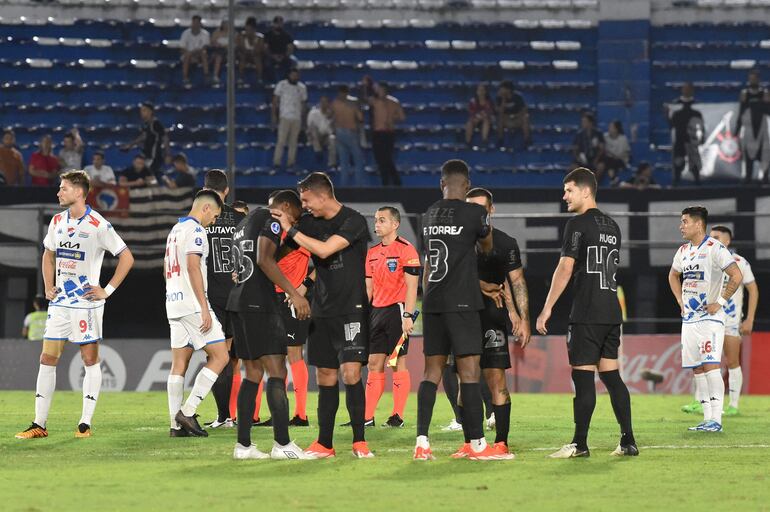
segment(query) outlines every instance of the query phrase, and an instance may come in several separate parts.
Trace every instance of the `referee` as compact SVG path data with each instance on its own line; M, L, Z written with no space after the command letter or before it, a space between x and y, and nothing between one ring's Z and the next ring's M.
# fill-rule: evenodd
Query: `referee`
M580 167L569 173L564 179L564 199L568 211L577 214L567 222L564 234L562 251L544 307L537 320L536 328L540 334L547 334L547 323L551 316L553 307L572 277L574 296L567 337L568 354L576 396L573 400L575 431L572 442L549 456L561 459L590 456L587 439L590 422L596 404L595 373L598 369L600 378L607 388L616 418L621 428L620 444L611 455L639 455L632 430L630 395L619 373L618 360L622 318L617 294L616 273L619 263L619 253L621 245L621 232L614 220L598 209L595 200L597 184L593 171Z

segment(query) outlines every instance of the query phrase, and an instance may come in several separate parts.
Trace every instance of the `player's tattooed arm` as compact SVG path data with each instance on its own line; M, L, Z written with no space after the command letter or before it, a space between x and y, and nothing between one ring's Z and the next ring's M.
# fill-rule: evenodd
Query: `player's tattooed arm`
M497 308L503 308L504 304L504 299L502 286L498 284L494 283L490 283L480 280L480 287L482 294L488 297L494 301Z
M512 292L521 320L517 334L519 337L522 347L524 347L530 342L531 333L529 311L529 301L527 284L524 275L523 267L508 273L508 279L511 284Z
M682 300L682 293L681 272L678 272L671 268L668 277L669 284L673 295L679 306L682 311L682 316L684 313L683 308L684 308Z
M279 221L283 230L300 246L304 248L314 255L320 258L325 259L344 249L350 245L350 242L345 238L339 235L333 235L324 241L313 238L298 231L292 224L292 220L279 210L271 209L271 213L274 218Z
M729 300L742 284L743 276L737 264L734 262L724 269L724 271L728 276L729 280L724 287L721 296L724 301ZM706 309L709 315L715 315L727 302L720 303L716 302L715 303L707 305Z

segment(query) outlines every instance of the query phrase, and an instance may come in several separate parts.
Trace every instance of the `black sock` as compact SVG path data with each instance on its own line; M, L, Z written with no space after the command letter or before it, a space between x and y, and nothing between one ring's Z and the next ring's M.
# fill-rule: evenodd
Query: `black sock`
M616 418L620 426L622 438L620 444L635 444L633 433L631 417L631 412L630 395L626 386L622 379L618 370L599 373L600 378L605 385L607 389Z
M457 401L459 390L457 375L451 366L447 366L444 370L442 379L446 396L453 410L455 416L455 420L459 423L462 423L462 416Z
M588 450L587 437L591 419L596 403L596 393L594 381L594 371L572 369L572 378L575 388L576 397L573 400L573 407L575 427L575 433L572 442L576 444L579 450Z
M249 447L251 444L251 433L252 419L255 409L255 401L259 385L247 379L243 379L237 400L237 413L238 419L237 433L238 441L242 446Z
M483 412L483 404L479 382L474 383L460 383L461 393L461 398L463 405L463 425L467 430L467 436L472 440L480 439L484 437L483 424L484 419Z
M426 380L421 382L418 389L417 402L417 436L428 436L429 428L430 425L437 392L437 384Z
M217 420L221 422L225 421L230 416L229 405L230 397L232 390L233 371L229 361L228 363L219 375L212 388L212 392L217 406L218 415Z
M285 380L275 377L269 377L265 390L268 407L270 411L273 426L274 440L283 447L290 442L288 430L289 414L289 407L285 384Z
M496 425L496 434L495 443L504 442L507 446L510 426L511 403L509 402L502 405L494 405L494 409Z
M319 430L318 443L327 448L333 448L333 443L334 424L339 404L339 389L338 385L330 386L319 386L318 409L317 407Z
M484 406L484 418L489 419L491 415L494 410L494 406L492 400L491 392L485 379L482 379L479 384Z
M464 413L464 409L462 405L458 405L459 418L459 422L462 426L463 433L464 437L464 441L465 443L469 443L470 442L470 438L467 429L466 424L463 420Z
M351 427L353 431L353 443L358 442L365 441L365 430L364 425L365 417L365 392L363 383L360 379L356 384L345 384L346 392L346 404L349 414L351 423Z

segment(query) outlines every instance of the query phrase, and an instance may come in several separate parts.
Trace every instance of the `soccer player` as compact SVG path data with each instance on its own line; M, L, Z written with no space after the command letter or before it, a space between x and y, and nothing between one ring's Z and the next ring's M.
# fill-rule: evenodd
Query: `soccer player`
M274 210L274 214L293 243L308 250L312 255L316 271L308 345L308 362L317 367L319 437L305 452L317 458L335 457L333 446L334 421L339 404L338 372L341 368L346 391L346 402L353 432L353 455L358 458L374 457L366 442L364 429L365 394L361 376L362 365L368 361L367 318L367 300L365 280L365 260L369 235L366 221L360 213L340 203L336 198L331 180L325 173L316 172L309 175L298 184L302 205L310 214L303 216L295 228L283 212Z
M420 265L419 257L413 245L397 235L401 220L399 209L385 205L375 212L375 232L382 242L369 249L366 258L366 291L372 307L369 319L369 330L370 344L366 390L365 426L374 426L374 412L384 391L386 358L393 352L402 335L410 335L412 331L416 304ZM393 412L383 426L388 427L403 427L404 410L411 387L410 375L406 365L408 339L398 353L393 375Z
M596 197L597 184L594 173L586 168L577 168L564 177L564 200L569 212L576 214L565 226L561 255L542 311L538 317L536 327L540 334L547 335L547 323L551 316L553 307L572 278L573 284L573 300L567 336L567 346L575 392L573 403L575 430L572 442L549 456L553 458L586 457L590 455L587 438L590 422L596 404L595 373L598 369L600 379L606 386L616 418L620 426L621 438L618 446L612 454L619 456L636 456L638 452L632 429L630 394L620 375L618 362L622 317L617 292L616 273L619 263L619 253L621 245L621 232L615 221L597 208Z
M237 227L233 239L233 248L237 269L237 282L228 299L228 309L235 312L235 352L245 365L246 377L242 382L238 398L238 435L233 454L234 459L303 459L314 458L305 454L288 436L289 412L286 391L286 331L280 311L280 303L274 287L277 283L285 291L300 320L309 317L310 305L281 272L276 261L276 253L281 242L281 225L266 208L259 208L252 211ZM270 455L260 451L251 442L251 430L257 390L265 371L270 375L264 390L271 414L274 442ZM275 211L279 211L291 226L300 217L301 207L297 193L287 190L276 195L271 203Z
M695 397L702 404L704 421L688 430L712 432L722 431L722 423L724 388L720 367L721 357L725 334L725 307L741 285L743 277L737 263L725 246L717 240L706 235L708 212L705 207L691 206L682 211L680 229L683 239L688 240L676 252L669 274L670 287L681 309L682 319L682 367L693 369L695 384ZM723 273L727 273L728 279L725 284Z
M483 407L479 382L481 377L480 358L482 353L480 311L483 307L477 268L476 245L480 245L481 252L487 253L491 251L492 239L488 213L482 206L464 201L470 186L468 165L460 160L449 160L443 164L440 182L443 198L430 206L423 218L423 238L427 253L423 278L424 339L425 373L418 391L417 439L413 456L415 460L434 460L428 436L438 386L450 353L454 354L460 381L460 398L463 405L463 429L470 441L470 452L467 457L474 460L493 460L512 459L514 454L501 454L486 442L483 429Z
M164 260L164 275L166 283L166 308L170 329L170 340L172 351L172 366L167 382L168 403L171 422L170 437L207 437L208 433L198 424L196 410L217 380L218 376L229 362L229 357L222 327L207 298L208 287L206 262L210 251L205 228L213 224L220 214L223 204L221 198L215 191L203 189L196 194L191 210L187 216L179 219L168 235ZM199 371L187 400L183 406L184 379L193 351L201 349L205 351L208 359L207 364Z
M228 350L231 354L233 332L231 315L227 310L227 301L234 284L231 276L235 269L232 251L232 238L235 228L245 215L224 202L229 192L227 176L223 170L212 169L204 176L204 188L215 192L222 201L221 213L211 225L205 227L209 249L206 261L208 289L208 298L216 317L222 326ZM233 374L238 365L237 358L231 357L230 361L220 373L212 389L218 411L216 419L204 425L210 428L230 428L234 426L230 413L230 397L233 385Z
M478 270L485 307L480 312L483 337L483 351L480 362L483 375L490 389L496 429L495 449L502 453L508 453L508 437L510 425L511 402L504 371L511 367L508 340L509 321L511 331L518 337L522 347L526 347L530 340L529 307L528 292L517 241L502 231L492 227L493 248L489 253L478 255ZM475 187L466 194L466 201L482 205L491 217L494 213L493 196L489 190ZM466 443L457 455L463 457L469 453L470 446L466 438Z
M102 320L105 301L121 284L132 267L134 259L124 242L108 222L85 202L90 187L88 174L83 171L70 171L62 175L58 193L59 205L68 209L53 216L43 243L45 249L42 260L42 269L46 299L50 301L45 329L35 396L35 418L30 427L14 436L19 439L27 439L48 437L47 420L56 384L56 369L66 341L79 345L85 368L82 415L75 433L75 438L91 437L91 424L102 382L102 375L97 344L102 338ZM106 250L119 258L113 277L103 289L99 286L102 261Z

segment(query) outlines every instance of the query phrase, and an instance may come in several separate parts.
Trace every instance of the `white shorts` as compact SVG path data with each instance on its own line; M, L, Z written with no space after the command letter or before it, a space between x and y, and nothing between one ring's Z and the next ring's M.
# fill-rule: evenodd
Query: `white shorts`
M170 331L171 348L180 348L191 347L195 350L202 349L204 346L220 342L224 342L225 338L222 327L215 314L211 311L212 324L210 330L204 334L200 330L202 321L200 313L196 313L173 319L169 319Z
M681 344L682 348L682 368L695 368L705 364L720 364L724 341L725 329L723 323L707 320L682 324Z
M88 309L81 309L52 305L47 309L48 315L45 326L44 340L67 341L81 345L96 343L102 339L102 320L104 309L104 305Z
M740 321L736 318L737 319L732 319L728 317L725 326L725 336L741 337L740 330Z

